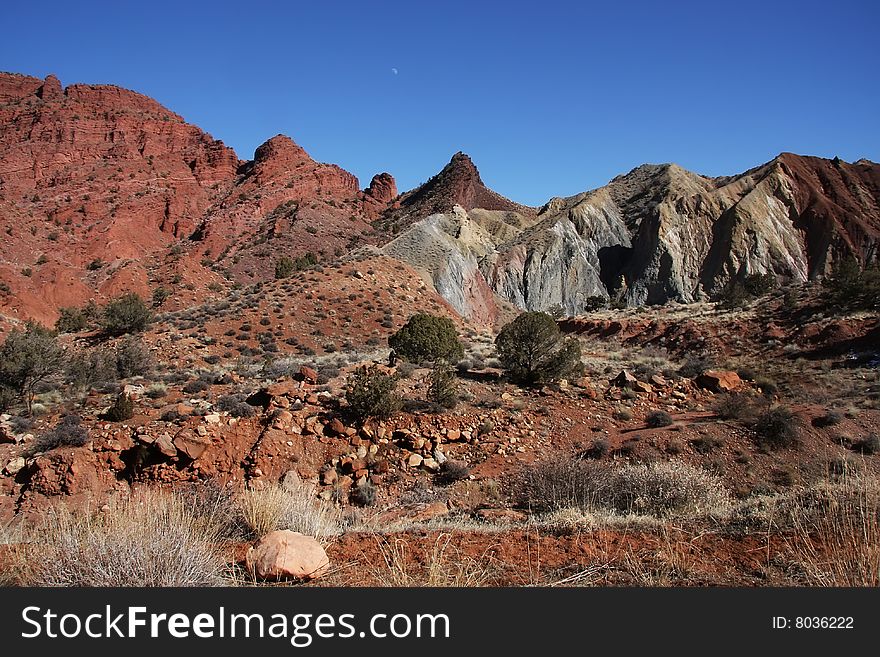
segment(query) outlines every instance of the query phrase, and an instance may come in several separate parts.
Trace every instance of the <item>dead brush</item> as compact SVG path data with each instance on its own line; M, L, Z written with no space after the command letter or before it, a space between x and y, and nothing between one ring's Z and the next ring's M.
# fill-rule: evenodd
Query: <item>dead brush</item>
M880 586L880 493L880 484L876 479L865 477L848 477L838 485L828 487L820 512L806 507L790 511L792 529L785 543L794 560L802 567L810 585L835 587Z
M462 553L452 542L453 535L446 533L440 533L429 548L425 549L420 558L412 558L407 540L403 538L376 537L381 560L379 564L369 566L370 574L376 586L387 587L473 587L490 586L496 578L499 564L493 555L494 546L488 547L478 559Z
M240 515L245 528L255 539L274 531L284 529L295 531L313 537L320 542L326 543L340 533L341 516L333 506L316 499L312 486L299 482L292 485L273 484L259 489L250 489L243 492L239 500Z
M217 547L221 542L217 527L194 512L176 496L150 490L114 503L105 513L90 511L75 513L63 508L51 511L31 533L31 541L13 553L12 570L18 583L31 586L139 587L206 586L222 586L231 558Z

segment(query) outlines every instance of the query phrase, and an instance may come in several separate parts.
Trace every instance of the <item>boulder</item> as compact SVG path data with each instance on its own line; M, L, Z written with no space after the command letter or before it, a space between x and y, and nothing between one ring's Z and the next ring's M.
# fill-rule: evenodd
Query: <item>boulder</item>
M707 370L701 374L695 379L695 383L702 388L718 393L723 392L728 392L737 389L743 384L736 372L723 370Z
M263 580L273 580L290 579L311 580L322 576L329 570L330 562L325 550L314 538L289 530L279 530L267 534L248 550L246 557L246 567L256 578Z
M611 385L621 388L633 389L636 384L639 383L637 378L633 374L623 369L617 376L610 381Z
M300 378L304 381L311 384L315 384L318 382L319 376L318 372L312 368L305 366L301 366L298 373Z

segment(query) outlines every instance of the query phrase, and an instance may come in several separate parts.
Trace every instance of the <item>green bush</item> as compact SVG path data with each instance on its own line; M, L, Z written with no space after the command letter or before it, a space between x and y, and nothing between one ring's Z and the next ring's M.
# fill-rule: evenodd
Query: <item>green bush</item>
M147 328L152 320L152 314L149 307L137 293L129 293L113 299L104 307L102 328L108 335L121 335L143 331Z
M303 270L315 266L318 262L317 256L313 252L308 252L302 256L292 258L286 255L282 255L275 263L275 278L280 279L287 278L295 272Z
M448 409L454 408L459 400L458 387L458 383L454 368L449 365L444 361L438 361L435 365L429 377L429 383L427 396L428 400Z
M348 377L345 394L350 411L357 419L362 420L371 417L388 417L401 408L401 400L396 392L397 376L384 371L376 365L361 365Z
M855 258L850 257L838 261L834 267L832 273L824 279L823 284L826 288L829 301L833 304L842 308L853 310L868 310L880 307L880 266L876 263L862 270Z
M412 362L419 363L425 361L437 361L441 359L447 362L456 362L463 357L464 351L454 324L450 318L421 313L412 316L403 327L389 338L388 343L397 355Z
M158 287L153 291L152 296L152 302L154 307L159 307L171 296L171 292L167 288L163 287Z
M87 319L81 308L73 307L63 307L59 309L60 315L55 324L55 330L60 333L75 333L83 331L88 327Z
M0 385L17 391L26 404L28 415L32 413L36 387L63 371L63 352L56 340L56 334L42 325L29 320L24 330L14 329L8 334L0 351Z
M550 315L542 312L525 312L503 327L495 341L498 357L505 370L513 380L526 385L540 384L555 381L580 371L582 367L580 360L581 352L578 340L571 338L563 339L556 323Z

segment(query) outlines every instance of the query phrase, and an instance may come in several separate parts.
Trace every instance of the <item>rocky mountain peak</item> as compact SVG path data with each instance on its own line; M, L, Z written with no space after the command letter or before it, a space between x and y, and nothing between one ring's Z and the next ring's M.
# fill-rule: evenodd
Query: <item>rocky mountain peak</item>
M63 95L63 90L59 79L54 74L50 74L45 79L43 84L38 91L38 95L43 101L48 101L60 99Z
M382 203L389 203L398 196L398 191L395 179L390 173L385 172L374 175L366 192L367 195Z

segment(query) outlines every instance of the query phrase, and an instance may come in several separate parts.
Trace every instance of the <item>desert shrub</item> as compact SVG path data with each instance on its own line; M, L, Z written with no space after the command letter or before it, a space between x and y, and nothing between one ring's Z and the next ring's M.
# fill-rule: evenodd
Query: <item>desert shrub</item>
M668 412L660 410L653 410L646 417L646 424L648 427L657 428L668 426L673 424L673 419Z
M563 339L556 323L550 315L540 312L525 312L502 328L495 341L498 357L505 370L513 380L526 385L532 385L555 381L578 372L582 368L580 344L573 338Z
M773 450L795 447L798 443L799 429L799 420L790 409L784 406L777 406L766 411L757 417L754 426L757 444L764 449Z
M726 490L718 478L680 461L674 460L643 464L624 465L611 473L611 497L608 504L619 513L639 513L660 517L690 515L714 515L723 513L728 508L730 501Z
M315 266L318 262L317 257L314 253L309 252L300 257L292 258L284 254L275 262L275 279L281 279L287 278L295 272L300 271Z
M875 478L859 476L841 478L837 483L825 483L782 497L779 509L775 509L774 519L783 517L792 528L787 534L786 545L803 573L807 584L813 585L843 587L877 587L880 583L880 486Z
M698 452L702 454L707 454L723 447L725 445L723 438L713 435L702 435L692 440L691 443Z
M116 298L107 303L103 312L102 328L108 335L121 335L143 331L147 328L152 320L152 314L149 307L137 293L129 293Z
M753 368L747 366L743 366L736 370L738 375L742 380L747 381L753 381L757 378L758 374Z
M88 440L88 430L81 425L81 418L76 415L65 415L52 430L41 435L29 447L28 451L32 453L45 452L62 446L83 446Z
M727 510L730 501L728 492L717 477L679 461L662 461L646 464L632 464L611 468L602 463L572 459L562 455L555 455L523 469L516 482L515 489L520 503L539 511L548 511L572 508L628 514L635 513L660 517L722 514Z
M247 395L241 394L222 395L217 401L216 406L217 409L225 412L234 417L243 418L253 417L256 413L256 408L245 402Z
M442 485L450 485L458 481L468 479L471 473L470 468L466 462L458 460L450 459L442 464L436 480Z
M154 307L158 307L162 305L171 295L171 291L164 287L160 286L153 291L152 296L152 303Z
M157 382L149 385L145 390L145 396L150 399L159 399L163 397L167 394L167 387L165 384Z
M107 349L98 347L93 349L86 349L75 351L67 358L64 368L66 381L77 388L86 389L103 383L117 381L117 371L114 354Z
M591 296L586 298L583 303L583 308L584 312L593 312L608 307L609 303L608 299L602 296Z
M368 506L372 506L376 503L377 495L377 486L368 480L363 483L352 488L348 499L355 505L364 507Z
M63 307L59 309L60 315L55 324L55 330L60 333L74 333L86 330L89 324L88 320L82 309L75 307Z
M239 502L240 516L244 526L252 538L257 538L276 530L284 529L296 531L324 542L337 533L339 528L339 517L334 508L318 500L312 487L302 482L284 485L275 484L242 493Z
M12 408L12 407L19 398L19 396L14 389L6 385L0 384L0 413L4 413Z
M824 428L834 426L840 424L844 419L844 415L841 411L835 410L829 410L824 414L815 418L812 423L817 427Z
M25 557L32 551L35 558L25 558L16 564L21 582L31 586L139 587L212 586L221 584L226 561L216 547L218 537L213 524L196 515L193 509L174 496L158 493L143 493L119 503L107 513L92 515L84 513L74 514L63 508L45 518L42 525L34 532L35 540L24 552Z
M134 411L134 405L129 395L125 393L121 393L115 397L114 401L105 414L105 418L111 421L124 421L133 417Z
M444 361L438 361L434 366L431 373L428 378L427 400L432 402L441 406L447 409L451 409L455 407L459 400L458 387L458 383L454 368L450 366Z
M401 408L401 400L396 392L397 376L386 372L375 365L361 365L347 379L345 390L345 396L351 413L359 420L363 420L369 417L387 417Z
M447 362L454 362L463 357L464 351L454 324L451 319L422 313L417 313L411 317L403 327L389 337L388 343L397 355L411 362L436 361L441 359Z
M759 376L754 381L756 387L767 397L771 397L777 393L778 389L777 383L771 379L763 376Z
M880 435L873 434L855 441L852 445L852 449L857 452L866 455L873 455L880 452Z
M548 511L569 508L591 509L610 494L605 488L608 484L607 467L601 464L574 459L566 455L559 454L551 456L523 469L519 474L514 484L519 503L535 511Z
M14 329L9 332L0 350L0 385L17 391L24 401L29 415L32 413L36 389L52 377L62 372L64 363L62 349L58 344L54 332L35 322L29 321L24 329Z
M751 300L768 294L777 288L777 279L772 273L765 274L750 274L739 280L732 280L724 289L718 299L722 307L735 308L743 305Z
M706 370L713 369L714 365L712 361L707 357L703 356L689 356L684 362L678 370L678 374L683 377L693 379L700 375Z
M713 405L713 409L719 418L729 420L741 420L750 416L752 412L753 408L752 402L748 396L740 394L723 394L718 397Z
M143 376L149 373L152 367L152 359L148 349L140 338L136 336L126 336L115 348L115 364L118 375L122 378L127 378L137 376Z
M203 392L207 390L210 386L207 382L200 379L196 379L187 383L183 386L182 391L188 394L195 394Z
M583 454L583 458L600 459L607 455L610 448L607 440L601 438L593 440L590 446Z

